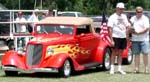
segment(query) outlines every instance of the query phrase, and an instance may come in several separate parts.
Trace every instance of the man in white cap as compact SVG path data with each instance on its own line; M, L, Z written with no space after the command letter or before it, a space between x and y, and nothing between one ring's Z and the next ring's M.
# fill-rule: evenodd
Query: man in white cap
M110 74L114 74L115 72L114 68L114 64L116 56L119 56L117 57L118 59L118 73L122 74L126 74L127 73L123 71L122 68L121 63L122 65L122 54L124 49L126 48L128 39L128 28L130 25L130 23L129 23L126 15L122 14L125 8L124 5L124 3L120 2L118 4L117 2L116 8L116 12L109 17L108 22L108 27L110 35L111 41L112 45L111 43L112 50L111 61L111 65Z

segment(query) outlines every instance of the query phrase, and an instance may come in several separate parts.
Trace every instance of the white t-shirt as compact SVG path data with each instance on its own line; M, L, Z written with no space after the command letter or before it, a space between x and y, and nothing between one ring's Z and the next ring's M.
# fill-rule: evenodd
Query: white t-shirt
M23 17L19 18L20 17L16 18L15 22L20 23L20 24L16 24L17 30L16 28L16 32L26 32L26 25L25 24L21 24L21 21L23 23L27 22L25 21L27 20Z
M149 28L149 21L148 17L147 17L143 15L141 15L143 16L139 19L138 20L136 16L131 17L131 19L130 20L133 25L133 29L134 28L136 32L140 32L143 28ZM132 34L132 41L149 41L149 31L146 32L146 33L138 35Z
M35 24L39 21L38 16L35 15L35 13L33 13L28 20L30 22L34 22L30 25L32 25L33 28Z
M130 24L127 19L127 16L123 14L120 15L120 16L115 13L113 14L109 17L107 26L113 28L112 33L112 37L119 38L126 38L126 27L130 25Z

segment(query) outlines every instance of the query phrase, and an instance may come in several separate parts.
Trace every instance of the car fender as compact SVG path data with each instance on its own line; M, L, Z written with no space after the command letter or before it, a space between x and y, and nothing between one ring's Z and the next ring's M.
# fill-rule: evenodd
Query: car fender
M48 67L54 67L58 68L62 66L63 62L68 58L70 58L67 54L63 53L58 53L60 54L56 54L52 56L51 56L45 60L45 64L44 61L42 65L45 67L45 66Z
M101 62L103 62L104 54L106 48L110 46L107 44L102 40L100 40L99 44L96 51L94 60L97 62L103 63Z
M127 58L128 56L128 50L131 48L132 42L128 42L127 44L127 48L123 50L122 58Z
M15 66L19 68L25 69L24 58L24 56L22 55L18 55L16 51L12 50L8 51L7 51L2 58L2 63L1 61L2 65L6 66L7 65L11 66Z
M59 68L63 66L65 60L68 59L69 59L73 66L74 70L81 70L85 69L84 66L79 65L74 58L70 57L68 54L64 53L61 53L57 54L53 56L48 58L45 62L48 62L42 65L44 66L41 67L48 67Z

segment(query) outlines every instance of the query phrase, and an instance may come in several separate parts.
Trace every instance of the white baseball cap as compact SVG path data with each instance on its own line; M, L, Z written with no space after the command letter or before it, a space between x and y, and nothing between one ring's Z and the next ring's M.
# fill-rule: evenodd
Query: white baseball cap
M125 8L124 3L120 2L118 4L117 2L116 8Z

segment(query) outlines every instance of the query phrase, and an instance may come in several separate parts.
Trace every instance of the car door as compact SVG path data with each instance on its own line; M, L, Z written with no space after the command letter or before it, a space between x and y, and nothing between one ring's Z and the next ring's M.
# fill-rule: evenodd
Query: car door
M85 63L92 62L91 57L93 55L94 55L95 50L99 41L99 40L92 32L91 34L90 27L88 26L83 26L77 29L78 33L77 34L79 42L79 45L81 49L80 50L80 56L79 54L80 58L80 61L83 61L80 63L84 64Z

